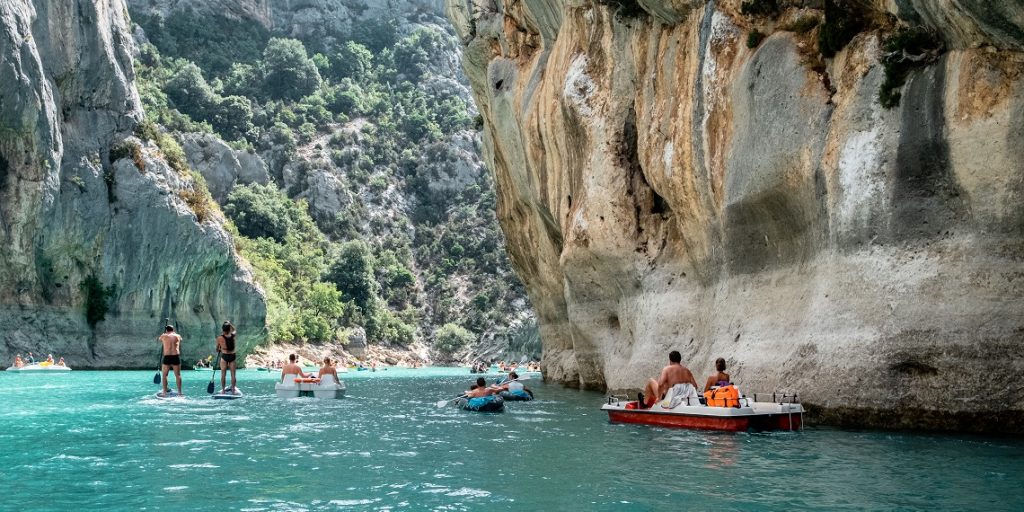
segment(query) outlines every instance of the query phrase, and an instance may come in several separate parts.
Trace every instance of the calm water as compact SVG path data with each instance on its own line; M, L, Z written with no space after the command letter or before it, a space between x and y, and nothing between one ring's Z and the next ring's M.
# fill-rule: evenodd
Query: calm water
M753 434L704 433L609 424L599 409L603 396L530 381L539 401L511 404L505 414L484 415L435 406L435 402L466 388L471 376L463 369L396 370L347 374L349 397L338 401L280 400L273 396L274 374L242 371L240 386L248 396L233 402L213 401L204 393L209 373L185 372L187 400L177 403L153 399L152 372L78 372L57 376L23 375L0 372L0 509L217 510L332 510L339 509L420 510L777 510L785 508L832 510L1021 510L1024 506L1024 440L808 429L801 433Z

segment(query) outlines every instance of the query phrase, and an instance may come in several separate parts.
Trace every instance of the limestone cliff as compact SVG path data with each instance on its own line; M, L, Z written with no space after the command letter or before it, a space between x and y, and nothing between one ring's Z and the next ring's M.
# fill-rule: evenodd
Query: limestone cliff
M776 10L759 11L755 2L686 0L448 0L448 13L466 46L464 64L485 122L485 154L498 179L499 215L513 259L540 317L546 376L571 385L618 390L637 387L665 363L667 350L678 349L699 378L710 373L715 357L726 357L743 391L797 390L826 422L1024 432L1019 374L1024 367L1024 52L1024 9L1019 2L868 1L855 37L828 59L817 52L822 11L836 2L762 1ZM914 61L895 109L880 103L885 54L901 54L885 42L906 27L924 27L936 41L934 52L903 57Z
M210 354L220 321L230 319L239 324L243 349L263 338L265 309L262 294L238 259L216 213L195 214L184 199L197 190L191 177L171 168L156 144L132 136L142 117L131 60L131 40L126 8L121 0L85 0L62 2L11 0L0 4L0 191L0 361L8 362L17 352L55 353L77 368L156 366L158 349L155 340L167 316L175 320L186 339L182 352L187 360Z

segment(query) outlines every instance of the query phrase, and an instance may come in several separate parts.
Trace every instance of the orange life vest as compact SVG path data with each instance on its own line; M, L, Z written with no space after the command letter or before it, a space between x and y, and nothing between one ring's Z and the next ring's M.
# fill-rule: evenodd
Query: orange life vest
M704 395L708 406L715 407L740 407L740 395L738 389L731 384L706 391Z

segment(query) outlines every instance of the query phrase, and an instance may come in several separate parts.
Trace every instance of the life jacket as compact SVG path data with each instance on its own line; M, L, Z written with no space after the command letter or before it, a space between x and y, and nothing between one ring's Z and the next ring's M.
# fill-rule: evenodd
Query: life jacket
M731 384L709 390L704 393L705 398L708 406L715 407L740 407L740 394L737 388Z

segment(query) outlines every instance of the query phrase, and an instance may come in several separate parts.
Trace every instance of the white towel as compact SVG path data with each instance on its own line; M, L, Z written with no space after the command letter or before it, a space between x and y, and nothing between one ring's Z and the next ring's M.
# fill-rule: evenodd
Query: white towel
M284 387L296 387L295 379L298 378L298 374L285 374L280 385Z
M336 384L336 383L335 379L333 375L327 374L329 375L325 375L321 378L320 385L322 386L326 386Z
M688 405L696 403L690 398L699 398L697 392L693 385L688 383L680 383L672 387L666 394L664 399L661 403L663 408L672 409L684 403Z

